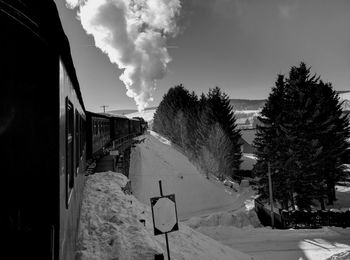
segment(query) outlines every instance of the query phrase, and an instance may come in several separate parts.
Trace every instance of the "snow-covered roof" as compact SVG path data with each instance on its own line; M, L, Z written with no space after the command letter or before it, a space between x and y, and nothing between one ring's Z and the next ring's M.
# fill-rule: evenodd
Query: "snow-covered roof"
M129 118L124 115L112 113L107 112L105 113L99 113L105 115L112 117L121 118L125 118L125 119Z
M242 129L241 131L242 139L244 139L248 144L252 145L255 138L256 133L256 129Z

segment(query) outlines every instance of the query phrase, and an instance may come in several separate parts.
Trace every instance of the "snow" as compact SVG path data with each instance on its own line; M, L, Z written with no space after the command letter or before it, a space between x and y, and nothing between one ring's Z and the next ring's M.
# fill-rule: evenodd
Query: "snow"
M329 208L334 208L339 209L344 211L350 209L350 187L348 186L343 186L337 185L336 188L336 193L337 201L334 202L334 205L332 205L326 206ZM348 183L347 185L349 185Z
M178 216L180 220L185 220L195 216L209 215L215 212L236 210L244 206L244 202L255 194L249 187L245 188L241 188L239 192L235 192L231 189L225 189L222 184L208 179L200 173L192 163L179 151L175 149L167 139L151 131L150 133L138 138L145 140L132 149L129 175L131 182L133 193L142 203L149 204L150 198L159 196L159 190L158 181L161 180L164 194L175 194L177 203Z
M261 109L257 110L235 110L234 113L237 114L252 114L256 116L259 115L260 111L261 113Z
M150 198L159 196L158 180L162 180L164 195L175 193L179 218L185 222L179 224L179 231L169 233L169 241L172 259L198 259L209 260L213 259L298 260L319 260L350 259L350 228L323 227L322 229L276 230L266 227L261 227L253 209L255 194L249 187L238 187L237 192L227 187L213 178L208 179L201 175L186 157L167 139L154 132L138 137L142 142L132 149L130 168L131 187L135 196L124 194L121 188L127 184L128 179L119 173L97 173L88 177L85 190L81 214L78 249L78 260L103 259L154 259L155 254L164 253L166 259L166 248L164 235L154 236L150 206ZM350 206L350 187L337 186L338 205L345 207ZM254 159L252 155L246 155L249 159ZM145 226L139 221L145 219Z
M192 228L206 227L225 226L234 226L239 228L246 227L260 227L261 225L259 220L254 210L244 211L239 210L234 212L223 212L213 213L208 216L202 217L193 217L186 221L185 223Z
M256 156L252 154L244 153L242 155L242 161L241 166L240 166L242 170L252 170L257 160Z
M88 177L84 193L79 230L77 259L84 260L102 260L106 259L131 260L141 260L154 259L155 254L163 254L166 258L166 247L165 240L163 235L157 236L153 236L153 225L150 207L139 202L134 196L125 194L121 189L128 181L126 177L119 173L109 172L97 173ZM180 223L179 230L168 234L171 259L178 260L217 260L249 260L254 259L248 255L223 245L212 239ZM145 219L145 226L139 221Z
M181 218L186 220L186 224L204 234L224 244L251 255L256 259L287 260L291 259L318 260L326 259L337 254L341 254L350 249L350 229L326 228L315 230L274 230L260 226L253 208L254 193L248 188L240 188L239 192L223 188L221 184L212 180L208 180L199 173L186 157L174 148L169 141L156 133L152 132L150 134L142 137L146 140L132 151L132 161L130 171L130 176L134 193L141 201L148 203L149 197L159 196L158 180L161 179L164 184L166 193L176 193L178 211L182 213ZM227 199L231 201L231 208L219 203ZM245 157L254 160L254 155L245 153ZM338 193L342 192L347 195L348 189L338 189ZM178 178L183 175L183 179Z
M226 245L231 246L238 250L249 254L253 256L257 259L266 260L301 260L324 260L330 257L350 250L350 229L335 228L325 227L321 229L281 230L273 230L269 228L253 228L249 226L243 228L239 228L232 226L224 226L203 226L196 229L202 233L209 236Z

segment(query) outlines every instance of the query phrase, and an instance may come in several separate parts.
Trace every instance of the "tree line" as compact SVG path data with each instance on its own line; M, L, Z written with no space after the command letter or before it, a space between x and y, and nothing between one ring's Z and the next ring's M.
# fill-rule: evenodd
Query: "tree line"
M308 209L317 202L325 209L325 203L332 204L336 199L335 185L341 181L346 181L350 174L346 167L350 162L350 133L349 118L342 113L341 103L337 94L330 83L324 83L317 75L311 75L310 69L302 62L298 67L291 67L288 77L279 74L258 119L257 131L254 143L257 159L253 172L258 181L257 189L261 199L267 199L269 195L268 179L267 174L269 165L272 175L274 200L280 204L282 208L287 209L293 208ZM235 116L229 101L229 97L217 87L198 97L194 92L190 93L183 85L172 87L164 96L154 115L153 130L169 138L172 142L181 147L188 157L207 175L213 174L222 179L226 176L236 177L240 175L241 153L240 132L237 128Z
M233 176L238 173L241 161L240 132L237 128L236 122L228 96L218 87L209 90L207 94L202 93L199 98L194 92L190 93L183 85L179 85L170 89L164 96L154 115L153 130L167 137L174 143L180 147L186 154L201 170L206 175L212 174L222 179L226 176Z

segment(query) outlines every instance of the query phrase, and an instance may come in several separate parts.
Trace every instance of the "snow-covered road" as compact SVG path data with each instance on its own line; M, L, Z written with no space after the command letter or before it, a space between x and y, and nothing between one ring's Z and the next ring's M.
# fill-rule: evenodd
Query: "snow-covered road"
M218 211L226 211L238 209L244 205L244 201L252 195L251 189L247 189L237 193L230 194L224 190L222 185L213 181L206 179L185 156L174 148L169 141L153 132L151 132L138 139L146 138L132 150L129 176L131 183L133 194L142 202L146 204L150 204L150 197L160 196L158 181L161 180L164 194L175 194L177 203L178 215L180 220L184 220L194 216L206 215Z
M244 228L242 229L231 226L221 226L211 227L201 227L197 230L224 244L251 255L261 260L301 260L324 260L338 253L350 250L350 228L346 229L331 227L325 227L321 229L281 230L273 230L269 228ZM350 257L345 259L350 259Z

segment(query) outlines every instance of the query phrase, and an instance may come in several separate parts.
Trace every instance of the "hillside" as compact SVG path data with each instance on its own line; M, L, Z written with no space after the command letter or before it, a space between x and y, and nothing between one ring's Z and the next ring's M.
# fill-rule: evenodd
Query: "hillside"
M230 99L230 103L234 109L235 110L257 110L261 109L264 105L266 101L267 100L259 100L241 99ZM124 115L139 112L135 109L120 109L118 110L112 110L107 112L109 113L116 114L120 114ZM151 110L156 110L157 107L150 107L145 109L146 111Z
M108 113L115 114L119 114L124 115L138 112L138 110L134 109L122 109L118 110L114 110L108 111ZM152 110L154 110L158 107L148 107L150 108L146 108L145 111Z
M230 104L233 108L235 110L258 110L262 109L265 104L266 100L259 100L241 99L230 99Z

